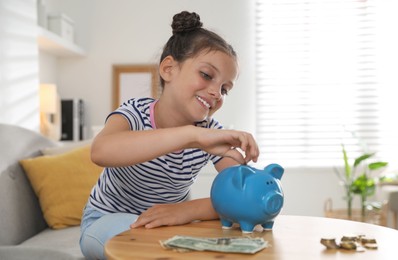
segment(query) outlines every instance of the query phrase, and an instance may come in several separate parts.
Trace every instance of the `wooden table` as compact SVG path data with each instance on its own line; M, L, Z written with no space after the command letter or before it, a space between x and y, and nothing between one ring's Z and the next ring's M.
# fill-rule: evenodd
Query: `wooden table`
M398 230L370 224L345 220L316 217L279 215L276 220L272 231L254 232L250 236L257 237L262 237L270 243L269 247L253 255L212 252L195 252L180 253L164 249L159 245L159 240L165 240L176 235L182 235L204 237L215 237L242 236L241 229L223 230L219 221L209 221L197 222L181 226L163 227L152 229L139 228L125 231L111 239L105 246L105 252L108 259L186 259L276 259L280 260L287 259L359 259L363 260L370 259L384 260L393 259L398 259ZM377 239L378 249L360 252L338 249L326 249L320 242L320 238L335 237L338 243L343 235L362 235Z

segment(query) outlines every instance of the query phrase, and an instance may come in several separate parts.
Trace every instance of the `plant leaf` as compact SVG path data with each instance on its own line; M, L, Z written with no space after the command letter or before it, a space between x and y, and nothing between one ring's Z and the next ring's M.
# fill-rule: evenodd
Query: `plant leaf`
M369 154L364 154L359 157L355 159L354 166L354 167L358 166L361 162L373 156L376 153L373 153Z
M370 196L374 194L375 192L376 187L374 179L369 179L365 173L355 179L351 187L353 193L357 194L361 194L366 196Z
M388 162L373 162L375 163L370 163L368 166L368 167L370 170L374 170L384 167L388 165Z
M345 181L342 175L338 169L336 168L338 167L333 167L333 169L335 173L340 180L341 181L345 182L343 181Z
M351 179L351 168L348 162L348 159L346 151L344 146L343 144L341 145L342 147L343 156L344 160L345 170L346 180Z

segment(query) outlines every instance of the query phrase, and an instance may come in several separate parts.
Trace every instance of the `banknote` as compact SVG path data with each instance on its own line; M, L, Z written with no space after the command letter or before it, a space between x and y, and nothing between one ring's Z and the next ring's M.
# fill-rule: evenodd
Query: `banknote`
M177 235L169 239L160 242L161 246L167 249L172 249L176 251L182 252L191 251L212 251L223 252L238 253L253 254L267 247L268 245L268 241L266 241L262 238L240 237L229 237L207 238L200 237L182 236Z

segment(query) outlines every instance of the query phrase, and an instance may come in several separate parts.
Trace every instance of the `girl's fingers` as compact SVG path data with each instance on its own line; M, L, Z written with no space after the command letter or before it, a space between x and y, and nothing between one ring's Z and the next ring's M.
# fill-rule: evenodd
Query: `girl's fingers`
M240 152L235 149L231 149L227 151L223 156L223 157L227 157L231 158L237 162L237 163L242 164L246 164L246 163L245 159Z
M252 159L255 163L256 162L258 158L259 152L257 144L254 139L252 135L248 133L241 133L239 137L240 144L240 148L245 154L245 159L246 163L250 162Z
M259 151L257 143L253 140L253 141L250 145L250 160L253 160L253 162L257 162L258 157L259 155Z

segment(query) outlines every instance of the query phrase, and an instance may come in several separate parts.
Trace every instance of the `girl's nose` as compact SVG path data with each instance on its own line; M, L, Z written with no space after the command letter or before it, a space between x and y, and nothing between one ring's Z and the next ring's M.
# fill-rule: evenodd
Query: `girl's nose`
M208 93L217 100L220 100L222 98L221 89L221 85L220 87L213 85L208 88Z

